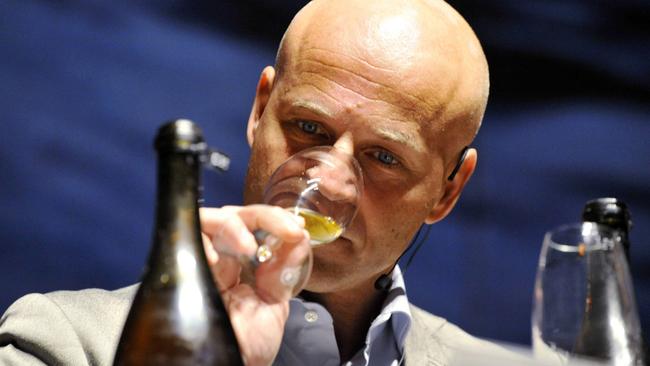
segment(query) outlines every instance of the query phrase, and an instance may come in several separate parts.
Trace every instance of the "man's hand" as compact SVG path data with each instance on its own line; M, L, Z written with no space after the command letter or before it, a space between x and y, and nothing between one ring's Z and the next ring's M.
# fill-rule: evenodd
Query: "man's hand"
M280 208L263 205L252 205L243 207L227 206L220 208L201 208L200 213L206 255L214 277L220 290L238 341L244 362L249 366L270 365L279 349L289 309L288 301L292 295L292 289L281 284L277 276L267 275L261 266L256 275L254 288L240 280L241 266L238 260L238 255L253 256L258 246L252 233L255 230L264 230L282 241L281 251L274 253L272 267L289 268L297 266L309 253L309 236L303 228L304 224L302 219ZM234 256L222 254L230 253Z

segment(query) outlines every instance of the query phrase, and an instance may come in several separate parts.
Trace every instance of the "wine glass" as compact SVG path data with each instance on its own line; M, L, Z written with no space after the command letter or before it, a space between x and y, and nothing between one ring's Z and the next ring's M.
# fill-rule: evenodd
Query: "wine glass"
M253 257L238 256L241 268L240 277L241 281L269 293L272 286L283 286L291 288L292 294L297 294L306 284L311 273L313 258L310 247L326 244L337 239L350 223L356 214L363 191L363 177L359 164L353 156L332 146L319 146L303 150L292 156L277 168L270 178L266 186L263 198L264 203L281 207L304 219L306 229L310 235L309 246L304 252L293 247L291 253L294 259L280 263L274 259L279 255L287 255L282 250L289 250L277 238L262 230L256 230L254 234L259 246Z
M532 323L532 340L534 353L537 358L564 364L574 359L587 358L605 361L612 365L642 365L642 353L639 321L629 271L618 232L592 222L562 226L546 233L540 255L534 292Z

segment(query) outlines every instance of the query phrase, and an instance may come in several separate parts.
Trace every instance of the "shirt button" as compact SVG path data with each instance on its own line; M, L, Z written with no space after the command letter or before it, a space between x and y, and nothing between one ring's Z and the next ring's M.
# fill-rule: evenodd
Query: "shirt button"
M310 310L305 313L304 317L307 322L312 323L316 322L318 320L318 316L317 312L313 311L314 310Z

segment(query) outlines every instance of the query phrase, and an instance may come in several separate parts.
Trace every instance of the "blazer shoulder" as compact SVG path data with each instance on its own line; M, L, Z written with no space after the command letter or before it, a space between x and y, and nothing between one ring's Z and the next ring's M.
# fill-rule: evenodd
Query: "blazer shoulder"
M451 364L461 354L469 350L473 353L483 354L500 357L511 353L497 344L470 335L459 327L443 318L434 315L411 304L410 308L412 317L411 328L406 340L406 357L408 365L427 365L442 366Z
M131 286L115 291L92 289L77 291L61 291L45 294L30 294L23 297L10 306L0 320L0 360L28 359L39 360L46 364L103 365L109 366L133 297L137 288Z
M110 324L116 318L120 318L123 312L129 310L132 301L137 291L137 284L111 291L102 289L87 289L76 291L59 291L43 294L47 299L62 310L66 314L76 316L92 315L92 318L86 320L93 322L104 322L108 320Z
M436 316L410 303L410 308L412 319L412 327L413 331L420 332L426 332L430 334L440 331L445 326L450 324L447 320L441 317Z

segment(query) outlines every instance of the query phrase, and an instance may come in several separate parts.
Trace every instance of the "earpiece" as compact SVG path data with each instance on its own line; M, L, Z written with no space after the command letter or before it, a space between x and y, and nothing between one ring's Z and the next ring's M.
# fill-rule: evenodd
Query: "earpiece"
M461 152L460 157L457 163L451 173L448 177L447 179L448 181L452 181L455 177L462 165L466 157L469 150L469 146L465 146Z

